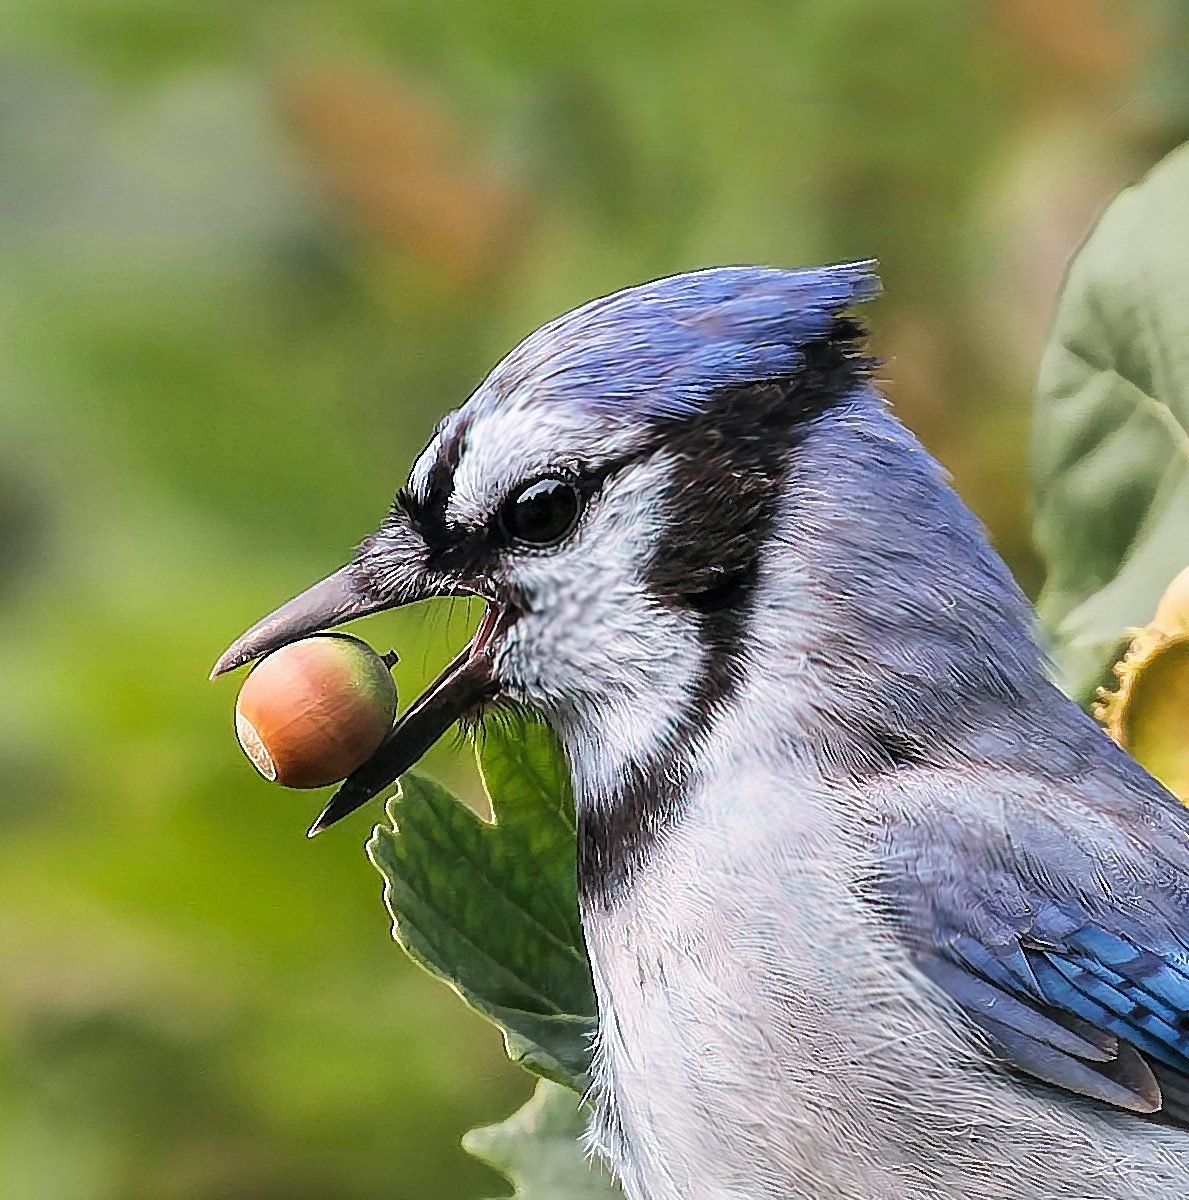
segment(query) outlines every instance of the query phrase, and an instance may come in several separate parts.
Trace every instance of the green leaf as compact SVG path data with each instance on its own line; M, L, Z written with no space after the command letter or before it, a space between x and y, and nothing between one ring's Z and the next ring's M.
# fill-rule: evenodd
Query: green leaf
M507 1177L515 1185L515 1200L614 1200L622 1194L602 1168L588 1160L579 1142L585 1122L582 1106L571 1091L542 1079L532 1097L518 1112L500 1124L473 1130L462 1140L466 1150Z
M490 727L480 752L480 768L491 803L492 822L485 821L436 782L415 773L406 774L386 810L389 823L377 826L368 844L368 855L385 878L384 898L392 919L394 937L416 961L451 984L470 1005L503 1028L508 1055L533 1072L581 1091L587 1077L596 1003L576 905L575 820L568 771L551 733L537 723L509 731Z
M1038 607L1064 687L1081 701L1089 699L1127 638L1127 629L1145 624L1167 584L1189 560L1189 146L1182 146L1111 204L1071 265L1040 371L1034 442L1035 538L1049 569Z

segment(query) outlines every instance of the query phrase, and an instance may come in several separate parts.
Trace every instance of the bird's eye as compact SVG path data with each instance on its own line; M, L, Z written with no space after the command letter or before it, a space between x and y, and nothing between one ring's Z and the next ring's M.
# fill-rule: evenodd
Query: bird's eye
M525 545L537 547L551 546L562 540L574 527L581 512L582 498L577 488L570 482L554 478L546 478L525 485L511 495L503 504L498 515L499 524L510 539Z

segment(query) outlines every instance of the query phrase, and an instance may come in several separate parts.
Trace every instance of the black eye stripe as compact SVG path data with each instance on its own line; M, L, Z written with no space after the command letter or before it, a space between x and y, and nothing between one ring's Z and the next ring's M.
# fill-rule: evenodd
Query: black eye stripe
M549 546L517 539L502 518L508 502L536 484L550 481L571 487L578 496L578 512L574 525L609 478L632 463L648 456L662 440L659 434L644 445L594 466L582 465L571 475L540 475L526 480L492 512L481 529L463 529L449 522L446 515L459 453L456 440L449 451L442 454L430 472L430 485L420 498L411 488L400 488L388 520L411 523L425 540L429 564L433 569L462 576L481 575L494 565L492 554L504 548L543 549Z

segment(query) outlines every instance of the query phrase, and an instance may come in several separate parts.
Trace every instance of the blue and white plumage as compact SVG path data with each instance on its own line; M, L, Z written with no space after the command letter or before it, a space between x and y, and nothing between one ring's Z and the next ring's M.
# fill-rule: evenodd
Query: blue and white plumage
M248 633L220 663L226 668L313 628L429 595L468 592L488 598L491 614L474 643L327 811L326 824L382 786L455 717L504 696L537 709L563 739L578 802L581 907L600 1007L593 1138L633 1200L736 1200L801 1196L861 1200L1092 1200L1184 1197L1189 1186L1189 827L1187 812L1047 680L1025 600L934 462L874 391L849 307L877 290L867 264L801 272L729 267L663 280L592 303L532 334L438 430L389 516L349 565Z

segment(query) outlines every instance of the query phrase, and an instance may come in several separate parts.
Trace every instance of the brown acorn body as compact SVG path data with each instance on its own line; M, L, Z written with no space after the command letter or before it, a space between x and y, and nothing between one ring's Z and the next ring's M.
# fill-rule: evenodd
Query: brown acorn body
M388 662L358 638L340 634L325 634L289 644L264 658L247 677L237 699L235 714L236 734L245 753L265 778L291 788L315 788L339 782L374 754L391 728L396 711L396 691Z

